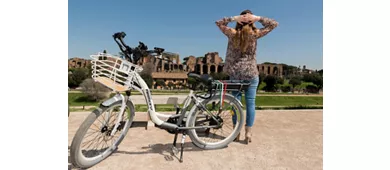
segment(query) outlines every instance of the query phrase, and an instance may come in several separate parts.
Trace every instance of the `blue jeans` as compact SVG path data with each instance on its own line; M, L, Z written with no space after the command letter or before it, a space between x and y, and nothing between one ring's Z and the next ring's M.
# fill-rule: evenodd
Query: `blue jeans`
M255 111L255 102L257 89L259 82L259 78L257 77L251 80L250 79L251 84L248 89L244 91L245 93L246 111L246 125L244 126L252 127L254 123L256 109ZM234 96L239 100L241 101L242 94L238 91L233 91L232 94ZM235 126L237 118L235 113L232 117L233 123Z

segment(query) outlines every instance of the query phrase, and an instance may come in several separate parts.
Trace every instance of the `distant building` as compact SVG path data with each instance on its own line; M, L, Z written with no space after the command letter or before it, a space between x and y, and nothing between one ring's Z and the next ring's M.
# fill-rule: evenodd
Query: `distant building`
M223 71L224 64L222 59L217 52L210 52L201 57L189 56L184 58L182 63L178 54L168 53L164 54L163 56L175 61L174 63L169 63L161 59L152 59L149 57L144 57L143 62L152 62L154 65L154 71L152 75L155 84L156 80L161 79L167 84L171 82L175 84L182 83L187 83L187 72L193 72L199 74L219 73ZM275 75L281 77L283 76L283 64L267 63L257 64L258 72L267 75ZM68 68L83 68L87 67L91 64L91 60L79 58L72 58L68 60Z
M91 60L80 58L75 57L77 58L72 58L68 60L68 68L85 68L91 65Z

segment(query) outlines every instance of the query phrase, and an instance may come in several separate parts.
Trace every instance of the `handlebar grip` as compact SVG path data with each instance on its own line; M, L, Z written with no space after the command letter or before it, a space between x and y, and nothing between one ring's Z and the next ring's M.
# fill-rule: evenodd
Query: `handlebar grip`
M121 38L124 38L126 36L125 32L118 32L113 35L114 39L119 38L117 39Z

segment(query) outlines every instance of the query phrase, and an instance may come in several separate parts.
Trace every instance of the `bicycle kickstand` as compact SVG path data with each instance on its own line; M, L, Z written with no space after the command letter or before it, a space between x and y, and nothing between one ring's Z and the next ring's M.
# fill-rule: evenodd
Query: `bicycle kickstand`
M184 132L183 131L181 145L181 149L180 160L179 160L181 164L183 162L183 158L184 144L186 136L186 133Z
M186 136L186 133L184 132L183 131L182 136L181 146L180 155L179 162L181 163L183 162L183 158L184 144ZM177 157L178 152L179 152L176 146L177 136L178 138L178 131L177 133L176 131L175 136L172 148L172 155L176 155Z

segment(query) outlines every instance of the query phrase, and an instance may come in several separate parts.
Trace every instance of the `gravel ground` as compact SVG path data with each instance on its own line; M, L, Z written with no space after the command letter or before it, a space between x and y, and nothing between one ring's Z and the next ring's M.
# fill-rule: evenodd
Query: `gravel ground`
M99 170L160 169L178 169L193 170L197 169L208 170L242 169L291 170L322 170L323 164L323 110L261 110L256 112L256 119L253 131L253 138L252 143L246 145L241 142L232 142L227 148L216 150L200 150L192 144L189 137L186 138L186 147L184 153L184 162L180 163L176 157L170 155L170 147L173 141L174 135L170 134L163 130L151 127L146 130L142 127L131 128L123 141L119 146L118 151L102 162L89 169ZM84 112L72 112L68 120L68 144L69 146L77 129L88 113ZM69 163L67 169L75 169ZM142 116L135 119L142 120Z

